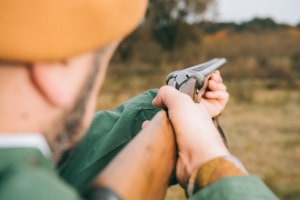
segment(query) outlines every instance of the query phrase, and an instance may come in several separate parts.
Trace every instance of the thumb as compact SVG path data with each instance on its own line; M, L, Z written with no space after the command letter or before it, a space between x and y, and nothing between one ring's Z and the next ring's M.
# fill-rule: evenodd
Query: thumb
M192 103L193 103L192 99L187 95L183 93L180 92L174 88L170 86L162 86L159 90L157 95L153 100L152 102L154 106L160 107L163 108L176 108L176 106L183 105L185 105L187 102Z

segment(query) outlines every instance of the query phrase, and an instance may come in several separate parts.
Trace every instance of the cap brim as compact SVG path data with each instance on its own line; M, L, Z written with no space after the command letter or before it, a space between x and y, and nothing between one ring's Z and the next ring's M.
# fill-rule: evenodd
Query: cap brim
M147 0L66 0L62 1L54 0L45 0L41 1L31 0L27 1L11 0L7 0L0 3L0 25L2 28L0 36L0 60L29 62L36 61L55 61L62 60L89 51L102 47L116 39L120 39L124 37L134 29L140 22L144 14L147 4Z

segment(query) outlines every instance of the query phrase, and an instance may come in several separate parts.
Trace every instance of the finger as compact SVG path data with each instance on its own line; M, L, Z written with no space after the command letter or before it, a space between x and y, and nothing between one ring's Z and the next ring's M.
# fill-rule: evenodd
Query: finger
M213 72L210 78L210 80L213 80L218 83L222 83L223 81L223 79L222 78L219 70L217 70Z
M220 75L221 74L219 70L216 70L212 73Z
M212 91L226 91L227 89L226 85L222 83L219 83L213 80L209 80L208 85L209 90Z
M146 127L150 122L150 120L147 120L143 122L142 125L142 129Z
M204 94L204 98L212 100L213 99L220 101L227 101L229 98L229 93L222 91L209 91Z

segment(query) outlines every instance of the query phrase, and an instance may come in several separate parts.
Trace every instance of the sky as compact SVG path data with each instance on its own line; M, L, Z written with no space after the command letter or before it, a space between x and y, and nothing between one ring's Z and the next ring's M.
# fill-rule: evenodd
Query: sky
M231 21L239 23L240 22L248 21L255 17L265 18L270 17L275 21L279 23L286 23L292 25L296 25L300 23L300 0L218 0L218 14L216 19L217 21L226 22Z

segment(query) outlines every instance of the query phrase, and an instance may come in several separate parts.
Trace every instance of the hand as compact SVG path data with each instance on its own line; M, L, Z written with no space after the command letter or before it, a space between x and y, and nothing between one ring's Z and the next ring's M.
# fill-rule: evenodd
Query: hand
M214 72L213 72L209 79L207 83L207 86L208 90L200 92L198 96L200 104L202 104L208 111L211 117L215 117L219 115L222 111L226 105L229 99L229 95L227 91L227 89L223 82L222 78L219 71L218 70Z
M221 138L217 130L214 126L210 115L204 107L203 104L194 103L188 95L184 94L169 86L163 86L159 91L156 98L153 101L153 105L164 108L168 108L168 113L175 132L178 151L178 159L176 165L176 174L178 182L184 187L186 186L188 180L192 174L194 172L202 165L206 162L216 157L230 155Z

